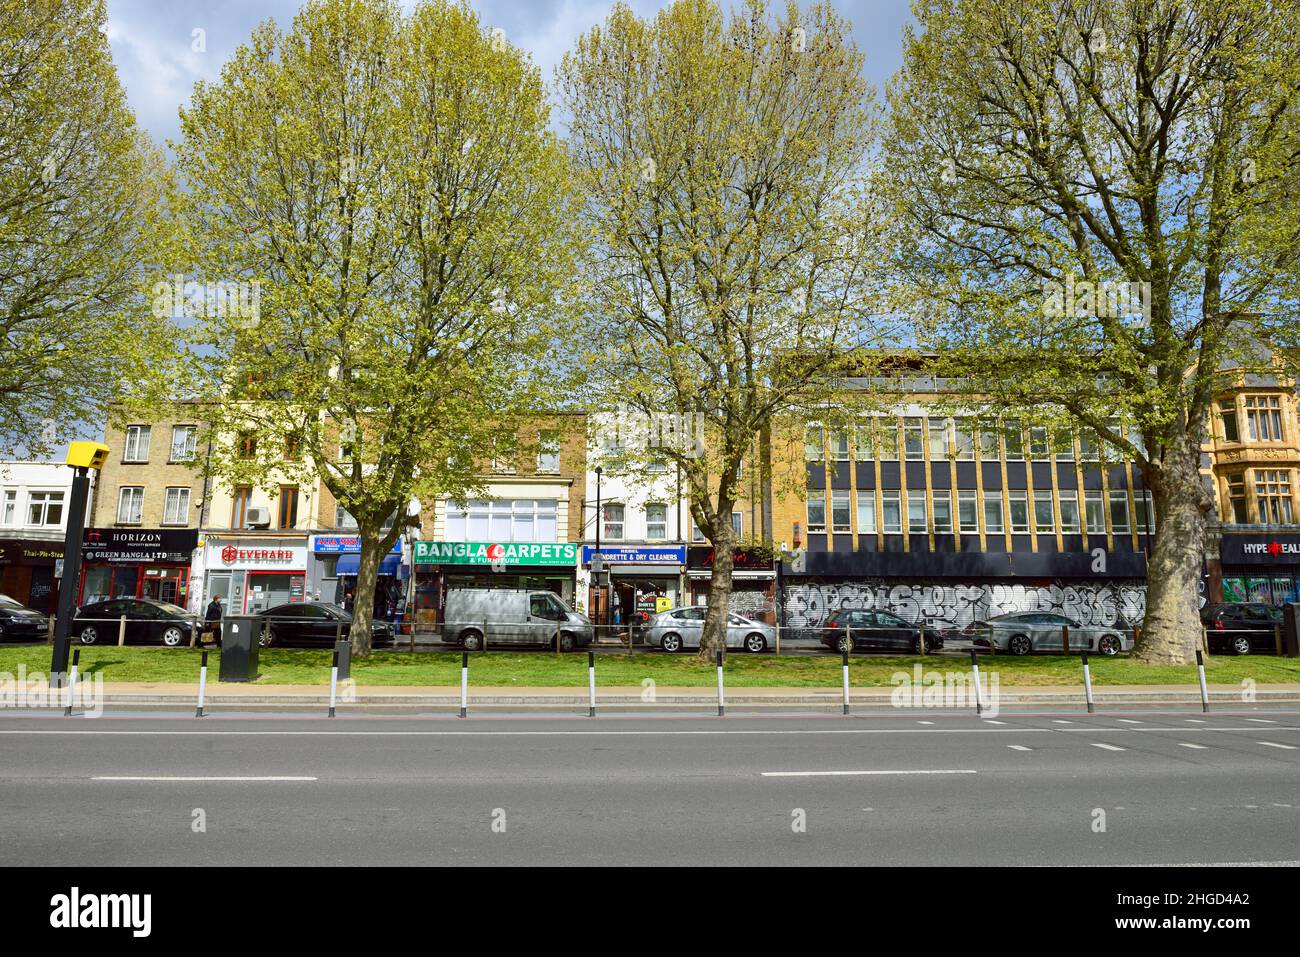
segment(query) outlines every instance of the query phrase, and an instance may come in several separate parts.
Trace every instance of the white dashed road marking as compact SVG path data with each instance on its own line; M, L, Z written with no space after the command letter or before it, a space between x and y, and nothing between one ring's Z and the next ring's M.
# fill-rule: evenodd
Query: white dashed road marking
M1094 742L1092 746L1102 749L1115 752L1125 751L1126 749L1116 746L1104 743Z

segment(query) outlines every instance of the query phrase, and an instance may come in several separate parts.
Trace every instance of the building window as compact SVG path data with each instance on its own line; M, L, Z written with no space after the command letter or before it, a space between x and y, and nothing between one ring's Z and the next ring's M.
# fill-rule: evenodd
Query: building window
M877 532L874 492L870 490L859 490L857 494L857 521L859 534Z
M882 512L881 516L883 531L890 534L902 533L900 492L896 490L882 491Z
M298 517L299 489L295 486L280 486L278 506L279 529L291 529L296 528Z
M932 494L932 502L934 529L935 533L952 534L952 509L951 494L949 490L935 490Z
M238 458L245 460L250 460L256 458L257 448L257 439L252 433L242 433L237 440L237 452Z
M928 519L926 505L925 494L923 490L907 490L908 529L909 533L926 533L928 529Z
M1236 524L1245 524L1249 522L1248 508L1245 487L1244 472L1226 476L1231 517L1231 521Z
M148 461L151 427L146 425L133 425L127 427L123 461L135 463Z
M246 527L252 490L250 486L242 486L234 488L232 504L231 529L241 529Z
M1032 461L1047 461L1049 457L1049 449L1048 430L1044 427L1036 427L1029 430L1030 440L1030 453Z
M1077 490L1061 490L1059 494L1061 522L1061 531L1066 534L1078 534L1081 530L1081 521Z
M358 523L354 516L344 507L340 505L336 505L336 510L334 528L341 530L358 530Z
M733 512L731 517L732 519L732 528L736 540L743 539L743 513L739 512Z
M958 490L958 519L959 529L962 533L975 534L979 533L978 509L977 494L976 490Z
M866 461L872 459L872 422L870 418L861 419L855 424L854 435L854 448L856 461Z
M1277 396L1248 396L1245 400L1248 434L1250 441L1269 441L1278 442L1283 441L1280 400Z
M832 459L836 461L848 461L850 457L849 444L849 436L847 431L839 430L830 433L829 441Z
M1050 491L1034 491L1034 517L1035 529L1039 534L1052 533L1055 529L1052 495Z
M1222 428L1225 441L1235 443L1240 441L1240 437L1236 404L1234 401L1222 401L1219 406Z
M29 493L28 500L28 526L58 526L62 521L64 502L64 491L34 491Z
M1100 443L1096 434L1087 430L1080 432L1079 443L1079 457L1081 462L1100 462Z
M930 418L928 422L930 459L935 462L944 461L949 458L951 448L949 437L947 420L942 418Z
M898 457L898 426L897 419L893 417L881 416L876 419L877 458L881 460L888 461L896 461Z
M494 437L491 467L493 471L501 473L514 473L517 467L518 455L518 437L511 433L503 433Z
M1006 450L1006 460L1011 461L1023 461L1024 455L1024 436L1021 424L1018 420L1012 420L1005 423L1004 437Z
M849 490L832 490L832 529L836 532L851 532L852 513Z
M143 487L121 487L119 494L119 500L117 516L117 523L137 525L142 523L142 515L144 492Z
M461 505L451 502L447 502L444 535L444 540L454 542L472 541L515 542L553 542L558 539L557 502L553 499L534 500L530 499L507 500L477 500Z
M647 504L646 509L646 536L648 540L663 540L667 538L667 506L663 504Z
M957 460L968 461L974 460L975 456L974 435L973 426L970 419L960 418L954 421L954 452Z
M807 494L807 525L809 533L826 531L826 506L824 489L816 488L809 488Z
M189 462L194 459L197 441L197 426L189 425L173 426L169 462Z
M1292 524L1291 485L1289 470L1255 470L1255 476L1257 501L1260 514L1260 521L1266 524Z
M702 531L696 523L692 519L692 541L696 543L702 543L706 541L706 539Z
M1134 529L1140 533L1149 533L1154 532L1156 524L1152 498L1152 493L1148 490L1134 491Z
M616 503L603 505L602 514L602 534L605 539L612 541L622 540L624 536L624 506Z
M5 489L3 496L3 500L2 511L0 511L0 524L7 526L12 526L15 522L16 518L17 498L17 489Z
M999 460L999 432L996 422L991 420L984 420L979 423L978 445L980 460L993 462Z
M1105 522L1105 512L1102 492L1098 490L1085 491L1085 513L1086 529L1089 534L1104 535L1106 531Z
M1128 500L1126 490L1112 490L1110 494L1110 509L1112 530L1116 534L1128 534L1130 530Z
M553 430L539 431L538 438L537 471L541 473L556 473L560 471L560 435L558 431ZM650 467L654 470L662 470L662 463L657 463L659 468Z
M811 425L806 428L805 439L805 460L811 462L822 462L824 457L823 438L823 432L821 426Z
M287 461L299 461L301 458L301 452L302 438L300 433L296 432L291 432L285 438L285 445L283 458Z
M165 499L163 525L188 525L191 489L187 487L170 487L165 490Z
M1008 492L1009 514L1010 526L1012 534L1027 534L1029 530L1029 521L1027 492L1022 490Z
M923 429L922 418L904 418L904 455L907 460L920 460L924 459Z
M1003 514L1003 504L1000 496L992 495L986 495L984 502L984 518L986 534L1000 534L1004 533Z
M1074 461L1074 453L1073 436L1068 430L1058 429L1053 431L1054 455L1056 461Z

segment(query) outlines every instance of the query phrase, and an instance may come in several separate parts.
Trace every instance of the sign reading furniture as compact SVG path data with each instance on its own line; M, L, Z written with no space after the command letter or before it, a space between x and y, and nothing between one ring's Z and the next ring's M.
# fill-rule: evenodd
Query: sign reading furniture
M495 564L533 566L575 566L577 556L577 545L562 543L440 542L420 541L415 543L414 560L417 565L484 565Z

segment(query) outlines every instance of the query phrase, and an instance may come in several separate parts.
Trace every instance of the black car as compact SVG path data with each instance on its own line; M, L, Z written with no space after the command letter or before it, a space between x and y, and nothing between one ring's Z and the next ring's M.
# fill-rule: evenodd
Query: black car
M0 640L13 639L23 640L42 639L47 637L49 621L48 617L40 612L25 606L5 595L0 595Z
M1263 603L1247 602L1211 604L1202 609L1202 623L1206 629L1210 651L1238 654L1259 653L1271 653L1276 651L1275 628L1283 624L1283 607Z
M177 647L189 644L193 633L194 619L185 609L173 604L152 599L116 598L87 604L77 609L72 622L71 633L82 645L117 644L121 620L125 616L125 641L135 643L150 643L159 642L168 647Z
M921 628L887 611L879 610L842 610L834 611L823 623L820 640L827 647L839 652L848 650L849 634L852 640L852 650L888 650L919 654L921 650ZM926 650L935 650L942 646L942 640L927 629L925 636Z
M261 648L274 644L332 644L339 637L347 638L353 620L352 615L344 609L331 603L310 601L290 603L268 608L255 616L266 623L259 641ZM394 634L392 625L388 622L371 621L371 644L391 643Z

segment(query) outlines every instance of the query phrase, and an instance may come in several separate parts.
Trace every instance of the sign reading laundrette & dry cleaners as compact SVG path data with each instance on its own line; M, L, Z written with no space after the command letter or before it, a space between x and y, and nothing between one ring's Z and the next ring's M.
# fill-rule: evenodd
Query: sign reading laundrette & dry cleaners
M434 565L473 565L576 566L577 545L565 543L446 542L417 541L414 550L415 564Z

